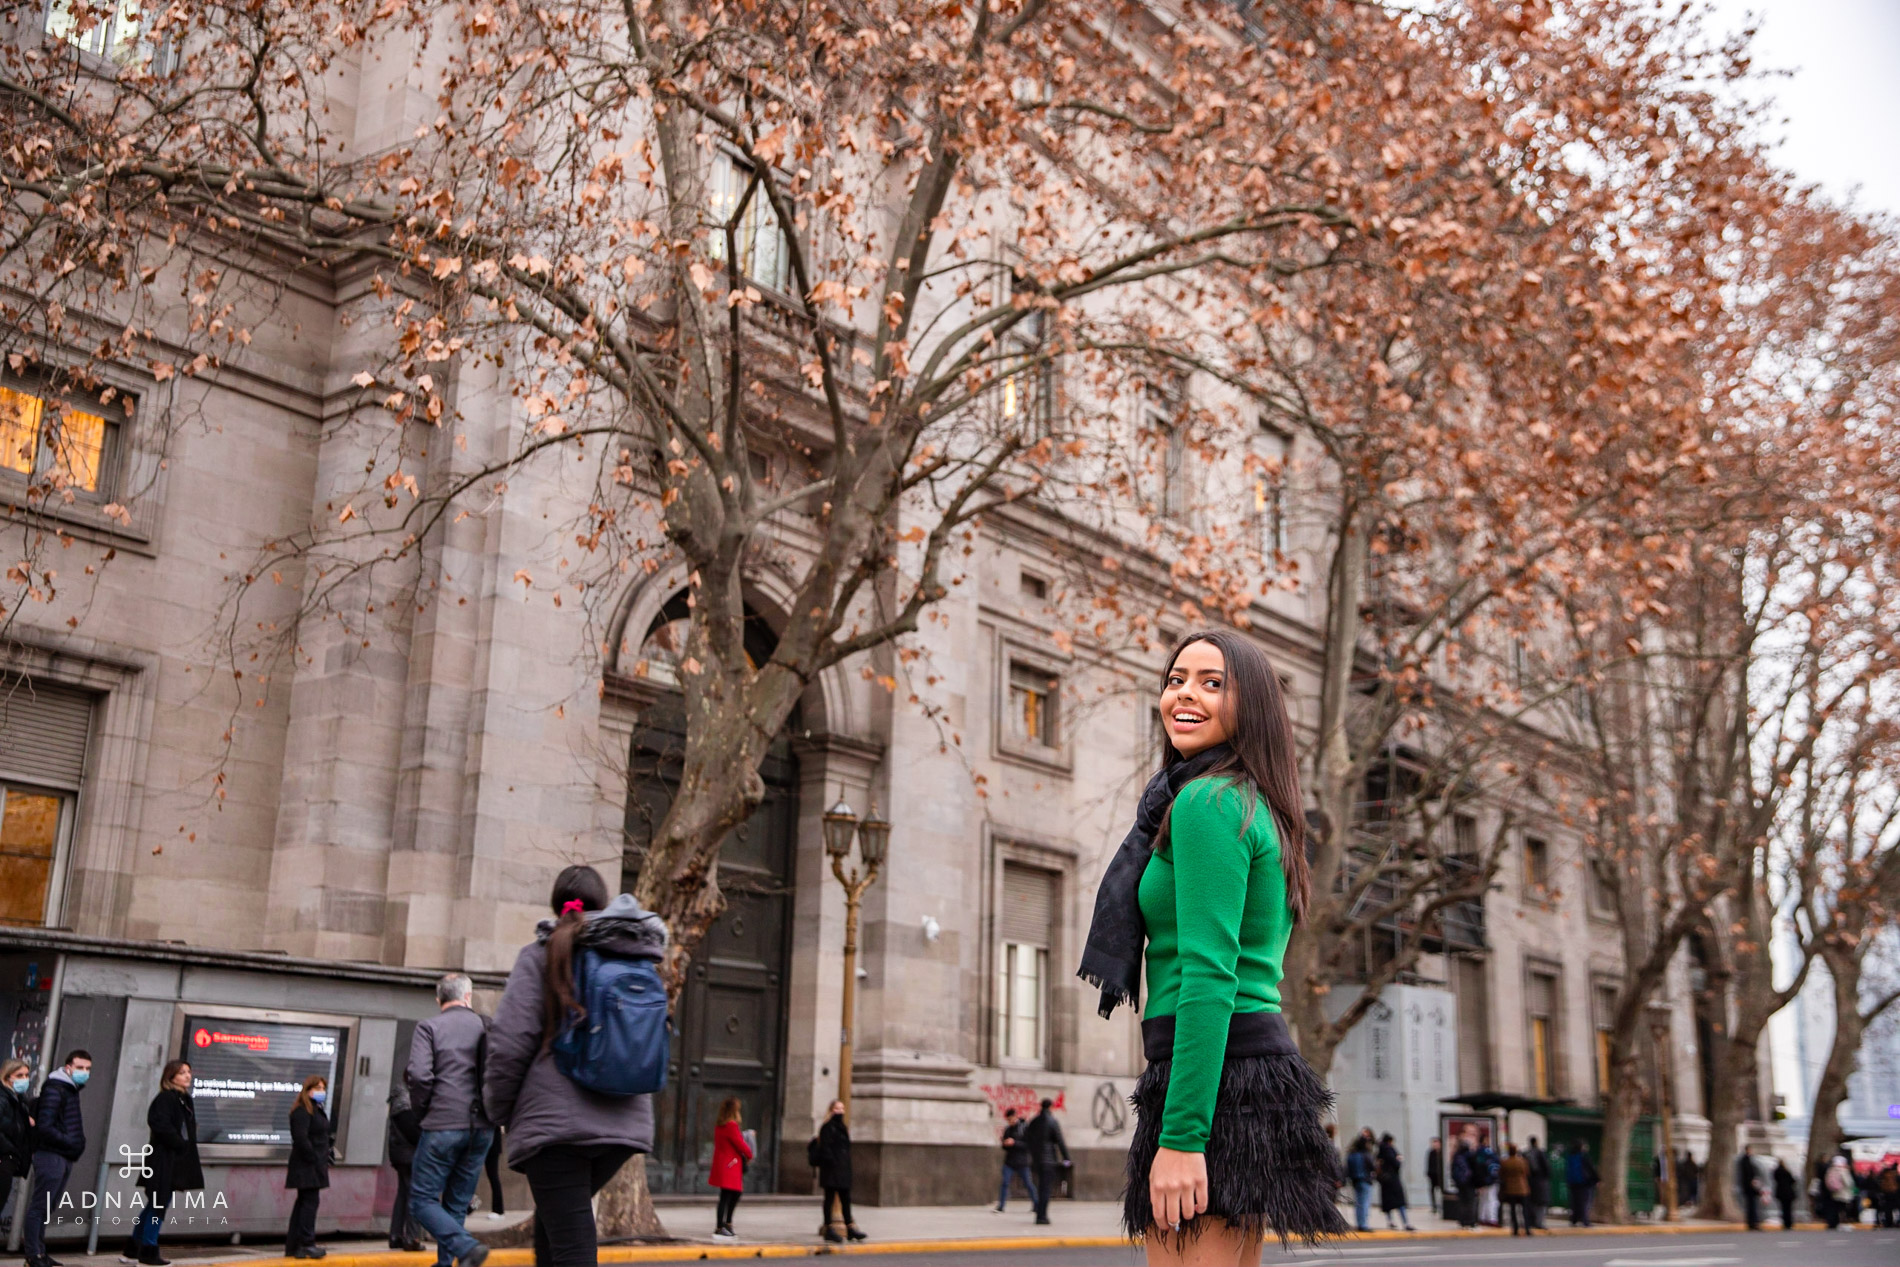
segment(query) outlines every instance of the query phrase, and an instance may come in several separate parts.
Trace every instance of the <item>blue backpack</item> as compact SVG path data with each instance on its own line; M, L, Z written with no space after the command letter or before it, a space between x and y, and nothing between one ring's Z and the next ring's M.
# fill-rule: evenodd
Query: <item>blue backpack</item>
M585 1011L585 1016L571 1015L551 1045L556 1070L580 1086L607 1096L625 1096L658 1092L664 1087L670 1047L667 994L653 960L606 957L591 949L579 948L575 958L575 996Z

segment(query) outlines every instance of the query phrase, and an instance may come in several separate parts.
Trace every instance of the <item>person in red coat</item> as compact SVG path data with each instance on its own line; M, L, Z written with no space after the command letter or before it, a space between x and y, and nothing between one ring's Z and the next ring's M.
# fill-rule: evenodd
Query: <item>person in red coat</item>
M715 1239L737 1239L732 1227L732 1217L742 1193L745 1167L755 1155L742 1129L740 1099L728 1096L722 1103L718 1112L709 1182L719 1190Z

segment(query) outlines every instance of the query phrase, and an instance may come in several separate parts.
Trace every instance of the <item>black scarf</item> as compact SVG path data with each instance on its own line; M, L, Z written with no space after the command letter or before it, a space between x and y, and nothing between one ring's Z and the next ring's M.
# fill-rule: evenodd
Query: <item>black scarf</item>
M1146 940L1145 924L1140 911L1138 891L1161 820L1181 788L1232 753L1224 742L1165 768L1152 777L1139 798L1134 823L1107 867L1100 885L1078 975L1101 990L1099 1014L1106 1019L1119 1004L1136 1004Z

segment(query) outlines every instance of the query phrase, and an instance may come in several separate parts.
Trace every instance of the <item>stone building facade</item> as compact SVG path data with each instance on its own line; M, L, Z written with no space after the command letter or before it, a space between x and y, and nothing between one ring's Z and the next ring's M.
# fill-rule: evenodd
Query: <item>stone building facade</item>
M63 533L57 593L11 616L0 740L9 920L110 943L181 943L210 952L278 952L311 963L502 973L545 912L549 880L573 861L619 875L663 805L677 735L663 652L687 578L663 567L614 595L604 664L584 652L592 632L580 610L519 579L551 571L552 536L592 488L551 463L442 529L407 566L428 577L427 603L366 603L357 620L306 620L282 664L233 676L218 630L288 628L316 577L296 572L249 590L240 622L220 624L261 543L336 517L374 456L377 434L345 406L371 330L339 320L368 304L368 277L347 270L290 276L249 353L201 379L115 382L133 408L110 420L97 486L25 524ZM1131 1125L1125 1101L1142 1066L1134 1014L1103 1020L1073 973L1097 881L1156 756L1150 661L1079 658L1050 639L1051 556L1061 528L1025 511L995 515L908 667L879 652L824 675L766 763L767 801L725 848L730 905L690 973L675 1072L649 1173L656 1190L702 1191L717 1101L736 1093L767 1147L748 1184L794 1192L810 1182L802 1151L837 1083L844 903L823 851L820 815L840 798L893 823L888 864L864 903L854 1074L858 1195L869 1203L978 1202L992 1192L999 1109L1051 1097L1065 1119L1080 1194L1113 1194ZM1416 1034L1381 1040L1369 1024L1340 1052L1343 1121L1397 1129L1415 1165L1446 1094L1594 1102L1601 977L1616 970L1572 844L1526 835L1485 911L1482 949L1429 959L1388 1005ZM426 478L445 481L509 451L525 420L490 366L457 370L452 401L469 444L431 450ZM1252 626L1289 682L1302 726L1312 725L1319 597L1309 588L1262 598ZM415 131L428 103L365 75L338 114L355 152L374 152ZM788 579L765 566L747 580L761 638L784 618ZM19 985L0 1043L26 1050L38 985ZM358 1107L357 1141L381 1131L377 1097L344 1091ZM357 974L322 990L322 1012L347 1014ZM47 395L44 380L3 376L18 399ZM904 700L927 665L929 710ZM380 977L362 1006L389 1011ZM801 528L789 515L781 544L796 553Z

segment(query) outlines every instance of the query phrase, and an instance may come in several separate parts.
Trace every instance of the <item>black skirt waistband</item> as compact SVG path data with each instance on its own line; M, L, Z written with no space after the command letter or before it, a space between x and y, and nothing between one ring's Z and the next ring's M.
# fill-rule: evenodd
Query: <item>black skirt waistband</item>
M1298 1050L1282 1012L1236 1012L1231 1017L1224 1059L1276 1055L1298 1055ZM1145 1058L1151 1063L1172 1060L1177 1020L1173 1015L1144 1019L1141 1025Z

